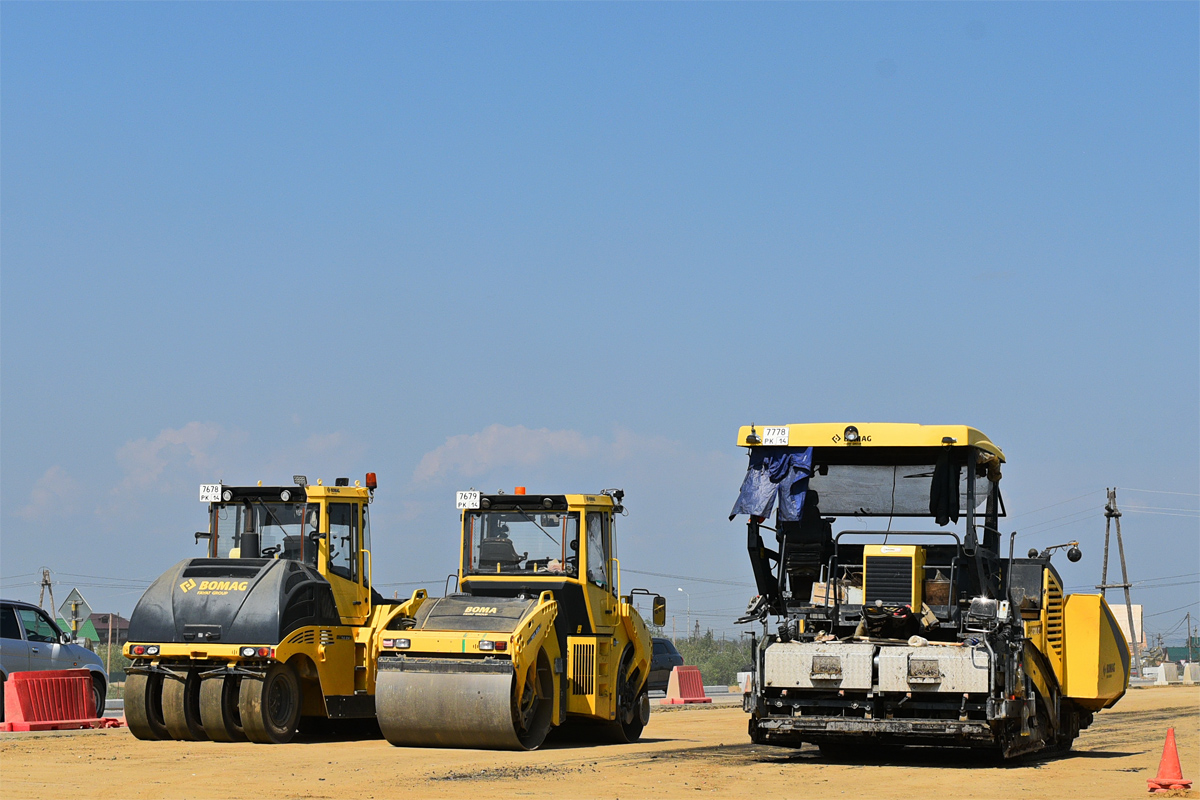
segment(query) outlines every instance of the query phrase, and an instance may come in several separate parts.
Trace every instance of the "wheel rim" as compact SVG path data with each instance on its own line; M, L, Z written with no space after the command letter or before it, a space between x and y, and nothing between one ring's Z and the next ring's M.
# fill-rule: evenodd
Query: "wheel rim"
M536 664L532 664L527 673L523 691L519 705L521 729L528 732L533 725L539 702L536 686L537 675L536 670Z
M278 727L286 727L291 719L294 702L288 682L284 678L280 677L271 682L268 692L266 708L268 717L272 724Z

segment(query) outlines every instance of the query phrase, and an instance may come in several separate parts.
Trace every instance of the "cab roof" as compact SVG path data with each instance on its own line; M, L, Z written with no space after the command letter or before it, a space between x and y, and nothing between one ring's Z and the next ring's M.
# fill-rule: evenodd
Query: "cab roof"
M978 429L963 425L926 425L911 423L868 423L810 423L773 426L755 425L741 426L738 432L736 445L751 447L765 446L810 447L911 447L972 446L997 456L1001 462L1006 461L1003 452ZM857 429L858 441L846 441L846 431L850 428Z

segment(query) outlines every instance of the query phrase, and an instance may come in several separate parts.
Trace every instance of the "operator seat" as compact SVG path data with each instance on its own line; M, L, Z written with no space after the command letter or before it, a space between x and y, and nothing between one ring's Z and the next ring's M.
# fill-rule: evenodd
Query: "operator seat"
M479 565L480 570L488 571L510 567L517 567L524 557L517 554L511 540L507 538L494 537L482 540L480 544Z

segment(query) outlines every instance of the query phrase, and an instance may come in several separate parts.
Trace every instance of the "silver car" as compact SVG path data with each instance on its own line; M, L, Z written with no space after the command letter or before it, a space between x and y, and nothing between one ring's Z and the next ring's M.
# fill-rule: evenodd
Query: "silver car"
M87 668L91 673L96 716L103 717L108 680L101 658L83 646L72 643L70 636L63 633L45 612L37 606L20 601L0 600L0 720L4 709L3 697L4 683L12 673L27 671Z

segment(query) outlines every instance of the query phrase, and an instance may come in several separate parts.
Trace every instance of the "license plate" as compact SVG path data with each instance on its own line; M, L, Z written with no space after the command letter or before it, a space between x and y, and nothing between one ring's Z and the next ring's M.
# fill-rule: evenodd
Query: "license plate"
M480 508L480 491L458 491L456 494L456 508L460 510L476 510Z
M789 446L789 429L786 427L767 427L763 429L763 446Z
M199 500L206 503L221 502L221 484L201 484L199 491Z

